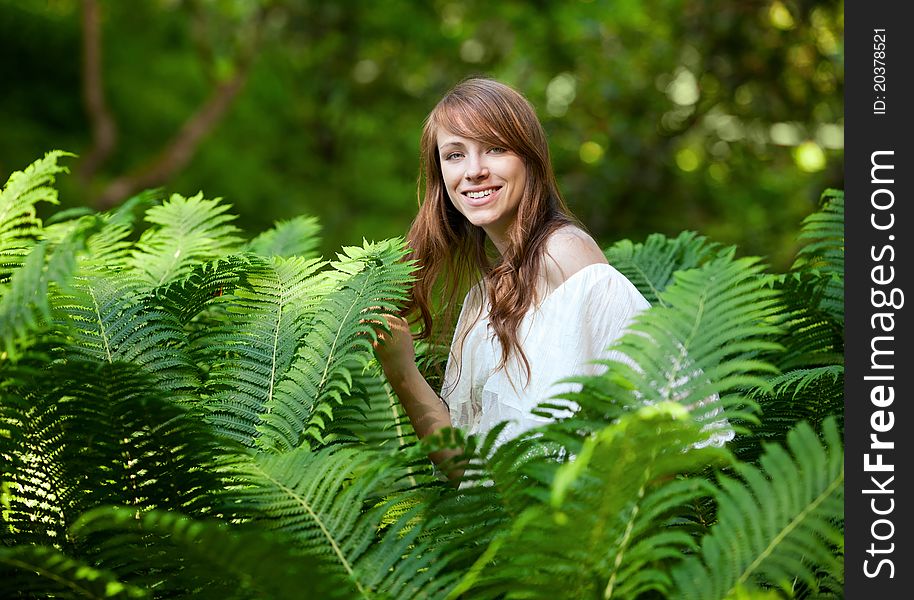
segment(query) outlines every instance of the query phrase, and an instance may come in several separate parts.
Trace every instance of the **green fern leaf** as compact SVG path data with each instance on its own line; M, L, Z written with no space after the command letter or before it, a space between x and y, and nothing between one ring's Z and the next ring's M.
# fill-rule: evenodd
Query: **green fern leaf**
M844 191L828 189L822 195L820 209L805 219L798 238L805 243L798 253L798 257L791 269L796 271L805 267L818 269L825 274L836 274L844 277Z
M133 250L132 234L139 212L144 211L158 201L160 194L158 190L148 190L129 199L111 211L101 214L97 214L87 208L74 209L57 212L45 222L44 238L58 244L75 230L87 227L90 223L95 232L87 239L85 252L80 255L80 263L83 268L103 271L122 270L126 268Z
M258 435L257 428L277 392L278 385L289 369L297 350L306 336L322 298L332 287L333 281L317 270L325 264L316 260L296 257L267 259L250 255L248 265L241 270L239 283L227 304L224 323L211 329L194 341L195 346L207 348L204 355L210 362L207 384L209 419L220 433L250 446Z
M370 591L361 580L357 563L366 554L384 511L379 506L363 515L361 506L375 493L390 464L379 454L362 450L333 447L314 453L303 449L280 455L261 455L247 467L245 473L256 486L245 490L247 506L271 521L274 528L297 541L309 554L326 557L326 563L351 580L362 597L367 597Z
M200 420L192 418L159 388L159 384L139 367L123 363L105 364L80 361L48 363L18 377L20 384L4 389L0 402L0 432L0 453L10 461L0 462L0 478L5 487L0 544L34 543L59 545L69 543L65 529L85 510L107 504L129 505L138 509L171 508L198 515L211 510L226 483L215 467L227 452Z
M317 258L320 242L320 226L316 217L299 216L290 220L277 222L272 229L264 232L249 242L248 247L249 251L259 255L268 257L273 256L287 257L298 256L305 258Z
M197 371L185 349L187 343L186 336L177 320L168 312L157 307L144 292L144 285L121 271L108 274L90 274L78 276L68 290L62 290L52 298L57 321L63 326L71 341L67 349L73 356L86 360L111 363L116 361L131 362L140 366L156 377L163 388L184 398L199 386Z
M415 433L394 392L387 382L378 364L372 362L369 367L360 372L353 373L353 384L349 394L343 397L342 405L334 411L334 419L327 431L326 437L329 443L341 442L359 442L375 448L404 448L418 442Z
M761 469L741 462L734 469L743 482L721 476L719 490L715 493L718 503L718 522L703 540L700 555L689 557L671 573L677 588L675 598L725 599L742 587L752 589L787 584L797 579L816 589L815 566L834 572L838 567L833 548L841 542L842 534L838 524L843 517L844 464L840 438L833 420L827 420L823 426L824 446L810 427L802 422L786 437L790 455L781 446L771 445L761 459Z
M510 527L489 546L497 551L484 553L449 597L472 590L473 597L572 597L632 598L650 590L665 592L669 587L669 578L657 567L694 545L689 535L664 525L677 510L681 512L692 500L708 491L701 479L667 481L668 476L696 471L714 459L726 456L725 450L689 447L702 439L702 433L679 404L667 403L640 409L589 438L575 458L555 471L550 494L515 518ZM484 570L482 565L490 560L493 565Z
M215 600L268 598L272 599L355 598L354 591L346 580L323 570L318 560L304 553L291 544L261 531L242 528L231 528L220 522L194 520L179 514L162 511L151 511L138 516L135 510L102 507L83 515L72 528L72 535L84 539L102 539L101 562L114 561L121 580L140 582L143 588L155 591L157 597L190 597ZM135 555L142 559L132 564L120 557Z
M204 200L201 193L188 199L176 194L172 195L171 199L160 206L151 207L146 214L146 221L152 224L152 228L143 233L134 251L130 265L150 287L159 287L186 277L199 260L211 260L230 253L237 249L240 239L235 235L237 228L229 224L236 217L226 214L230 207L215 200Z
M15 361L29 346L39 341L38 333L49 328L52 320L49 292L53 289L68 289L73 275L77 269L76 256L81 250L87 235L91 234L97 223L93 220L87 220L71 230L66 237L53 247L47 242L41 242L32 248L21 267L16 270L8 284L0 284L0 361L6 359Z
M298 352L285 378L279 382L267 406L258 429L262 435L257 440L263 447L281 450L295 448L307 440L321 444L327 443L324 437L335 410L352 388L353 375L362 371L374 355L370 342L375 334L372 322L383 322L382 314L398 312L396 302L404 301L412 269L411 263L401 261L404 255L401 240L389 240L375 244L366 244L361 248L351 248L333 265L342 281L337 289L324 296Z
M626 276L652 305L661 302L660 295L673 281L673 274L677 271L686 270L699 267L710 259L727 254L732 255L732 248L723 248L718 244L709 242L704 236L699 236L694 232L685 231L675 238L671 239L659 234L651 234L644 243L635 244L628 240L619 241L604 252L608 262Z
M38 245L26 258L25 262L16 272L10 283L4 286L5 292L0 300L0 340L1 346L0 361L7 360L15 361L28 346L31 334L41 328L41 323L50 319L50 309L47 302L47 294L49 282L45 265L45 245Z
M761 441L783 442L787 433L798 422L804 420L818 428L828 415L835 415L842 422L844 401L843 384L844 342L843 269L843 193L830 190L823 194L823 207L805 221L800 239L810 242L802 248L791 272L785 275L770 278L771 286L779 292L780 312L783 316L782 334L775 339L785 351L768 353L764 357L784 372L753 392L762 409L762 419L758 425L751 428L751 436L744 436L733 448L741 459L755 461L761 452Z
M210 304L218 299L230 294L235 290L245 271L251 267L249 259L243 255L231 255L227 257L197 264L183 280L175 281L154 291L156 301L177 318L180 323L186 325Z
M832 337L831 343L823 346L830 349L840 344L839 354L843 355L844 291L844 193L836 190L827 190L822 197L822 208L805 219L799 238L804 243L790 272L781 283L789 292L796 288L797 301L792 303L796 324L790 327L789 331L800 330L805 331L825 328ZM809 340L805 346L814 348L815 341Z
M42 158L29 165L25 170L12 173L0 194L0 285L7 281L10 276L22 263L29 250L42 235L42 222L36 215L35 207L38 202L58 203L57 190L50 186L58 172L66 172L67 168L57 164L59 157L75 155L61 151L50 151Z
M302 448L278 455L262 453L240 470L243 480L249 484L241 490L242 505L259 518L255 521L294 540L308 555L321 556L324 567L350 580L361 598L442 598L458 575L446 571L448 562L442 559L421 520L425 491L408 497L412 508L397 511L392 510L401 503L401 496L381 497L381 492L388 490L407 473L397 455L368 450L363 447L332 446L315 452Z
M770 356L782 370L843 363L844 337L843 299L840 305L827 300L824 295L830 283L817 274L808 272L787 274L774 283L774 289L778 290L783 307L780 311L784 317L783 335L777 339L787 351ZM843 295L843 283L840 291Z
M843 388L844 365L831 365L830 366L808 369L800 369L783 374L772 379L768 382L776 395L785 395L792 390L792 396L795 400L798 395L806 389L822 380L826 380L826 383L837 384Z

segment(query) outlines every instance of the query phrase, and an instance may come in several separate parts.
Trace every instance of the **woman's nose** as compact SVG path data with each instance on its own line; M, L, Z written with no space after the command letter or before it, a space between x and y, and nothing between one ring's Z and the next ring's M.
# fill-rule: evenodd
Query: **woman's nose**
M489 175L489 170L483 159L480 157L474 157L470 156L466 162L466 169L465 176L467 180L478 180L483 179Z

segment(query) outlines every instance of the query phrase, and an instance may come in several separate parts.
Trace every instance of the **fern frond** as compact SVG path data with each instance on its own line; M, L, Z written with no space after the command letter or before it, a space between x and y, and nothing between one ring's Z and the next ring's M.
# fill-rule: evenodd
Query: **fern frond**
M635 244L628 240L620 240L604 252L608 262L626 276L652 305L661 302L660 295L672 281L675 272L699 267L712 258L727 254L732 255L733 248L722 248L719 244L710 242L705 237L689 231L685 231L675 238L668 238L660 234L652 234L642 243Z
M299 256L305 258L317 258L320 244L320 226L317 217L299 216L289 220L277 222L272 229L265 231L249 242L247 249L251 252L266 257L275 256L286 257Z
M231 255L227 257L197 264L184 279L174 282L154 291L157 302L176 317L180 323L187 324L214 300L232 293L245 271L252 263L243 255Z
M783 316L782 334L775 339L785 351L768 353L764 357L784 372L753 392L762 408L762 420L733 448L741 459L753 461L759 456L762 441L783 442L787 433L797 422L805 420L817 428L828 415L836 415L841 423L844 403L843 382L844 342L843 269L843 193L830 190L823 194L823 208L805 221L800 239L810 242L801 249L792 271L784 275L770 278L773 288L779 292L780 312Z
M164 205L151 207L146 214L146 221L153 225L141 237L133 253L130 265L150 287L156 288L186 277L199 261L211 260L235 251L241 239L236 236L237 228L229 224L236 217L225 213L231 208L217 199L205 201L200 193L190 199L174 193Z
M787 350L783 355L774 357L781 369L809 368L843 363L844 345L844 279L843 194L832 190L823 194L823 207L806 219L800 238L808 242L800 251L791 272L774 280L774 286L780 291L786 317L783 337L779 340Z
M808 294L805 306L814 312L822 314L829 320L841 324L841 341L843 341L844 305L844 196L842 191L834 190L826 190L822 196L822 207L805 219L799 237L804 243L788 276L805 284L804 292Z
M315 453L302 449L280 455L262 454L245 468L245 475L254 486L244 490L245 505L256 514L262 514L272 528L295 540L311 555L322 556L328 565L352 581L362 597L368 597L369 591L358 572L358 562L368 550L383 513L379 506L362 515L362 505L376 493L381 480L388 475L389 462L378 453L332 446Z
M47 301L48 279L45 267L45 245L42 244L33 249L16 272L10 283L4 286L5 292L0 299L0 342L2 351L0 361L7 360L15 361L28 345L30 334L39 329L41 322L49 320L50 310Z
M671 573L676 585L675 598L728 599L739 587L754 588L776 587L798 579L815 590L816 578L813 568L821 566L832 572L838 567L833 548L841 543L842 533L839 524L843 516L844 463L840 437L833 420L827 420L823 425L824 446L809 425L801 423L787 437L788 452L779 445L770 445L761 459L761 469L741 462L733 467L742 481L721 476L719 489L715 493L718 503L718 522L703 540L700 554L686 559Z
M804 219L799 238L804 243L791 270L796 271L806 268L814 268L824 274L843 276L845 263L844 256L844 191L829 189L822 193L820 209Z
M199 386L197 371L186 351L187 340L179 322L168 312L157 307L145 293L144 285L121 271L108 274L90 274L76 277L69 289L61 291L52 298L57 319L71 339L67 349L71 355L86 360L100 362L131 362L140 366L155 376L163 388L179 395L186 395Z
M799 394L811 386L824 380L826 384L830 383L839 385L843 388L844 365L831 365L830 366L808 369L800 369L788 372L773 378L768 383L775 395L784 395L792 391L791 397L796 399Z
M691 447L704 436L682 407L672 402L639 409L588 439L572 462L557 467L549 495L527 509L498 537L451 593L452 599L467 591L474 597L531 597L546 598L573 597L632 598L650 590L665 592L670 583L661 566L695 544L687 533L665 525L673 514L684 511L692 500L708 491L703 479L667 480L670 476L698 471L710 462L728 455L724 450Z
M75 226L56 246L51 247L48 242L41 242L32 248L21 267L14 272L7 285L0 284L0 362L5 359L15 361L29 346L38 341L37 333L48 328L52 319L49 291L56 285L58 289L67 289L77 268L76 257L84 245L86 236L91 234L96 224L92 219Z
M640 314L623 337L613 348L628 357L638 368L622 362L606 361L610 369L593 382L580 377L568 381L583 382L588 397L570 393L562 396L582 405L588 405L590 418L599 417L599 402L605 403L606 414L613 418L624 412L626 404L676 401L687 407L698 421L710 422L707 428L720 427L723 415L733 419L751 419L752 415L739 406L753 403L741 392L763 384L760 374L776 370L759 355L780 348L769 339L776 331L777 313L776 292L763 284L760 265L752 258L733 259L726 256L712 260L701 268L674 273L674 282L660 296L660 304Z
M87 208L70 209L56 213L45 222L44 238L57 244L77 229L87 227L87 223L93 224L95 232L87 239L85 251L79 256L81 268L104 271L125 269L133 249L132 233L139 211L144 211L158 199L159 194L158 190L148 190L136 195L109 212L98 214Z
M91 228L95 232L86 241L84 249L78 255L78 261L81 269L85 271L115 271L124 269L133 249L133 242L129 239L133 232L130 224L113 218L108 214L99 215L92 213L77 219L66 220L44 227L45 239L57 243L81 229Z
M378 449L384 448L389 449L403 448L416 443L417 438L413 429L393 390L386 381L378 364L373 362L361 372L353 372L353 383L349 393L342 398L341 406L334 411L334 419L329 426L326 435L328 442L359 442Z
M332 443L337 440L349 442L361 442L376 448L384 447L405 449L414 445L418 440L409 419L376 360L372 360L367 368L353 374L353 383L349 395L344 397L340 407L336 409L333 420L327 430L327 442ZM440 377L447 359L447 347L442 347L423 341L415 345L416 365L433 389L441 388Z
M0 596L7 598L49 598L110 599L151 598L152 594L138 587L121 582L112 574L70 557L53 548L40 546L22 545L9 548L0 546Z
M66 529L83 511L106 504L128 505L140 509L171 508L198 515L212 510L226 482L214 467L226 452L225 444L218 444L207 427L161 391L157 382L136 366L123 363L103 364L72 361L49 364L16 387L4 390L0 410L0 427L10 434L0 446L10 463L3 462L0 473L9 492L2 512L5 525L0 533L2 543L67 544Z
M268 598L272 599L351 598L356 595L349 582L322 570L318 560L276 537L254 529L231 528L220 522L194 520L180 514L162 511L151 511L138 516L135 510L102 507L83 515L72 528L72 535L86 539L101 539L100 562L111 562L122 580L141 583L143 588L154 590L158 597L190 597L215 600Z
M739 437L730 447L744 461L755 463L762 451L763 442L783 443L787 435L798 422L805 421L818 429L826 418L832 417L836 419L839 429L843 431L844 403L844 368L841 364L791 371L770 380L768 392L758 394L757 398L762 414L759 423L750 427L749 433Z
M783 276L773 286L779 293L782 306L780 311L784 318L783 334L777 340L785 348L785 352L773 354L769 357L783 370L843 363L844 343L843 299L840 307L824 299L824 293L830 284L815 273L796 273Z
M530 497L520 499L522 482L528 478L520 470L511 471L508 464L520 454L529 459L523 450L533 448L537 443L522 435L505 443L494 458L489 450L479 449L477 437L465 438L460 430L447 428L422 439L420 443L396 450L405 472L399 479L406 484L403 505L409 510L418 509L420 518L413 526L418 535L408 555L404 554L393 581L400 585L415 585L405 597L442 597L462 574L471 567L495 535L509 525L511 519L530 503ZM454 460L463 471L460 491L455 493L440 474L436 476L429 473L429 455L446 449L462 451ZM409 513L404 517L400 505L393 505L385 518L395 516L398 525L408 524ZM385 548L387 539L384 544L379 544L375 551L382 554L390 554ZM524 449L515 453L507 448L524 445ZM429 559L435 567L434 572L427 571ZM530 485L526 490L532 497L536 493ZM423 573L424 581L416 576L417 571ZM494 436L502 427L496 426ZM451 468L444 464L440 468Z
M249 446L253 445L258 434L257 428L277 392L278 385L289 369L296 351L306 336L323 297L331 289L333 282L318 270L325 263L297 257L268 259L249 255L249 264L239 271L240 280L232 296L227 299L224 325L212 328L194 341L195 346L207 348L203 356L210 361L206 389L210 397L207 402L208 418L220 433Z
M381 243L367 244L361 248L351 248L333 265L342 281L337 289L324 296L298 352L285 378L280 381L268 403L258 430L261 434L257 442L267 448L286 450L297 447L307 440L321 444L325 444L324 434L337 406L352 387L353 374L365 368L373 355L371 341L375 335L372 322L382 322L384 313L397 313L397 302L405 301L408 284L411 279L412 264L402 261L404 253L402 240L389 240Z
M308 555L319 556L324 568L350 580L361 598L442 598L458 574L446 571L448 563L437 550L421 518L427 492L422 491L406 496L382 496L407 475L399 455L356 447L335 445L314 452L303 448L277 455L263 452L239 469L242 480L247 483L239 492L241 503L255 518L255 522L294 540Z
M67 172L68 168L58 165L58 159L64 156L75 156L69 153L57 150L46 153L45 157L34 162L23 171L17 171L11 174L6 184L0 192L0 285L8 281L11 275L22 263L29 250L42 235L42 222L36 215L35 206L40 202L58 203L58 194L56 189L50 186L59 172Z

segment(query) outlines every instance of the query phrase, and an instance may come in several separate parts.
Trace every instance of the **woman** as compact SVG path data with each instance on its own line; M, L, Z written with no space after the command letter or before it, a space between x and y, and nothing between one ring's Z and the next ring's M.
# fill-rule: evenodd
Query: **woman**
M499 422L509 420L497 443L547 421L529 412L539 403L572 387L554 383L561 378L594 372L593 360L607 357L606 348L619 337L635 315L649 304L625 277L608 264L598 245L571 216L556 185L545 134L530 103L512 88L492 80L476 78L463 81L445 95L428 116L421 139L422 170L425 182L424 197L407 239L419 268L407 310L422 322L420 338L428 337L435 326L430 299L435 283L442 279L444 321L451 321L462 286L473 285L465 297L455 331L440 398L417 369L409 326L403 318L389 317L390 335L380 335L374 348L384 370L420 438L446 427L459 427L483 435ZM440 453L431 457L437 462L454 453ZM487 252L487 240L496 252Z

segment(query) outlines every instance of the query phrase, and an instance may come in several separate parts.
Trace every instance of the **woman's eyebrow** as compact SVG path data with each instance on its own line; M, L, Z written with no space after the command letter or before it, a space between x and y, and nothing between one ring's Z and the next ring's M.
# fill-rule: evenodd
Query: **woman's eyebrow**
M439 151L443 151L446 148L450 146L458 147L459 148L463 148L464 144L458 141L447 141L439 147Z

